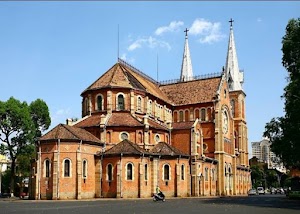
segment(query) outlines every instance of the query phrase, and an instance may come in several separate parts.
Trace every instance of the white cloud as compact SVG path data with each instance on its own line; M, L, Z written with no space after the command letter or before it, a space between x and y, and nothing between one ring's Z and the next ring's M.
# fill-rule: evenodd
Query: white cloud
M120 58L125 61L126 61L127 57L127 54L125 53L123 53Z
M65 123L67 118L69 118L71 116L71 112L69 108L65 109L59 109L54 112L50 112L51 122L51 126L55 126L59 123Z
M125 53L123 53L120 58L123 60L132 64L135 62L135 59L131 57L127 57L127 54Z
M220 32L220 23L218 22L212 23L214 22L210 22L204 19L196 19L193 23L189 30L189 34L196 36L200 36L200 37L199 41L202 43L212 43L220 41L221 39L225 37L225 35Z
M169 26L165 26L157 28L155 32L156 35L160 35L166 32L174 32L179 30L180 28L184 23L181 21L174 21L170 22Z
M257 18L257 22L262 22L262 19L261 18Z
M128 51L132 51L136 49L140 48L145 45L146 46L150 48L160 47L165 48L167 48L169 51L171 48L171 46L167 42L160 40L157 39L151 36L147 37L149 38L142 38L135 41L128 47Z

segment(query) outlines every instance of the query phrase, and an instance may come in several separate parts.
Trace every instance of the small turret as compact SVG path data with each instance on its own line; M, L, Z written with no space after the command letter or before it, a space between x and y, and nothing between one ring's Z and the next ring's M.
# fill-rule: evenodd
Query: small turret
M243 73L239 70L237 54L235 44L233 31L233 27L232 25L233 21L232 19L228 22L230 22L230 32L228 48L227 57L225 66L225 70L229 87L229 90L232 91L243 90L242 88L242 84L244 80Z
M192 64L191 59L189 47L188 42L188 36L187 34L188 30L187 28L184 32L186 33L185 38L185 42L183 58L182 64L181 71L180 81L182 82L192 80L193 78Z

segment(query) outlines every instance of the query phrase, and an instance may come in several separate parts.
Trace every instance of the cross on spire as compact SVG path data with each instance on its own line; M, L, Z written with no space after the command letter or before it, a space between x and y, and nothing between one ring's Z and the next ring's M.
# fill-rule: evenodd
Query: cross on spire
M186 27L186 30L184 31L186 34L185 36L187 37L187 32L189 31Z
M230 23L230 27L232 27L232 23L235 21L231 18L229 21Z

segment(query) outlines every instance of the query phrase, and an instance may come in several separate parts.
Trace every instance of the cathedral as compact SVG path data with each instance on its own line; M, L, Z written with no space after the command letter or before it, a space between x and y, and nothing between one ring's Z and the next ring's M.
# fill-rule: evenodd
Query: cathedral
M120 59L100 77L81 93L82 101L82 118L76 121L68 119L66 124L59 124L36 141L37 152L36 159L32 160L32 167L30 181L30 199L50 199L54 200L67 199L110 198L146 198L152 196L158 185L167 197L189 197L245 195L251 186L250 171L248 157L248 147L247 126L245 114L245 93L242 86L244 78L239 68L231 20L227 57L225 65L217 74L202 76L193 76L192 64L188 42L188 32L186 28L184 50L180 78L174 81L158 82L134 67Z

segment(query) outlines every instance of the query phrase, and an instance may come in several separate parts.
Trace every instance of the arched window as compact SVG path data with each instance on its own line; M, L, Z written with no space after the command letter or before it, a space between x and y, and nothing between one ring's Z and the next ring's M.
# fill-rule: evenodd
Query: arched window
M82 165L82 174L83 178L87 178L87 160L83 160Z
M137 99L137 111L142 111L142 99L143 98L139 97Z
M154 139L156 143L159 143L160 141L160 135L159 134L155 134Z
M84 107L85 113L88 114L89 112L89 102L88 98L85 98L85 100L84 104L85 102Z
M97 110L100 110L98 111L103 110L103 99L102 95L98 95L97 98Z
M185 110L185 120L186 122L190 121L189 115L190 117L189 112L189 110Z
M163 172L164 170L164 175L163 179L167 181L170 180L170 166L166 164L165 164L163 168L164 169Z
M211 173L212 181L216 180L215 179L215 169L211 169Z
M175 112L172 114L174 114L173 118L173 122L177 122L178 120L178 112L177 111L173 111Z
M207 111L207 117L210 122L212 119L212 112L211 108L208 108Z
M238 140L238 135L236 131L234 132L235 140L234 138L235 142L235 148L238 149L239 149Z
M113 179L113 168L112 164L109 163L107 166L107 179L108 181L112 181Z
M144 143L143 142L142 132L139 132L138 134L138 138L137 142L140 144Z
M242 117L244 118L245 117L245 113L244 100L241 101L242 107Z
M233 98L230 103L231 105L232 116L235 117L235 101Z
M45 169L44 173L44 177L48 177L46 178L50 177L50 160L48 159L47 158L44 162L44 171Z
M208 168L206 166L205 171L205 181L208 181Z
M183 163L181 166L181 180L184 180L185 178L185 167Z
M71 161L69 159L65 159L64 162L64 166L63 164L64 168L64 177L71 177Z
M183 111L179 111L179 122L183 122L184 120L184 116Z
M144 177L147 182L148 178L148 165L146 164L145 163L144 174L145 177Z
M201 110L201 121L206 121L206 111L203 107Z
M199 109L195 109L195 111L194 116L195 114L194 119L198 118L199 120L200 116Z
M126 169L127 174L126 172L127 175L126 177L127 179L128 180L133 180L133 167L132 163L128 163L126 168L127 170Z
M117 110L124 110L125 109L124 96L123 94L119 94L117 97Z

